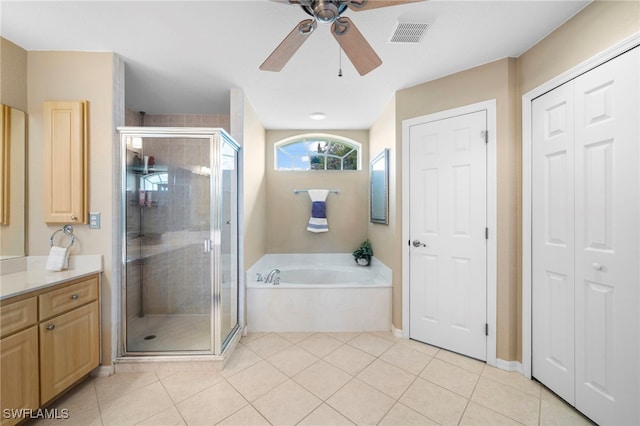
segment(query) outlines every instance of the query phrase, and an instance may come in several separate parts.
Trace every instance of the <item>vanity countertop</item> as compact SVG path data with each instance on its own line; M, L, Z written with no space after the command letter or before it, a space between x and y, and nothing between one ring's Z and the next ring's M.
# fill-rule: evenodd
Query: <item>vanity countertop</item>
M101 255L73 255L69 257L69 269L58 272L49 271L45 270L47 256L28 256L26 264L26 270L11 273L0 276L0 300L2 300L19 295L59 284L66 281L102 272L103 268Z

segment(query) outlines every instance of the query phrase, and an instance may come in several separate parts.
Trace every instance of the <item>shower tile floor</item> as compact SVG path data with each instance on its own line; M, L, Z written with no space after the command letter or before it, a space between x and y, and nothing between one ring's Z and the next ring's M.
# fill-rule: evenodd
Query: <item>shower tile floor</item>
M348 425L588 425L592 423L541 385L520 375L493 368L481 362L418 342L394 337L391 333L270 333L250 334L241 340L222 371L158 373L120 373L107 377L90 378L50 407L69 410L70 416L67 420L33 420L29 424L100 425Z
M180 350L187 351L205 351L211 349L211 322L210 315L147 315L128 320L127 348L128 352L144 352Z

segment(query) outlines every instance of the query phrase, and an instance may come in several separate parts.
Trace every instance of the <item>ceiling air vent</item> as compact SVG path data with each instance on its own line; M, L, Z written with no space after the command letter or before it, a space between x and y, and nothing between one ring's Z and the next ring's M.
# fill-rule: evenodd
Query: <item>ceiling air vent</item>
M389 41L391 43L419 43L422 39L424 35L429 27L429 24L423 23L417 23L399 22L394 32Z

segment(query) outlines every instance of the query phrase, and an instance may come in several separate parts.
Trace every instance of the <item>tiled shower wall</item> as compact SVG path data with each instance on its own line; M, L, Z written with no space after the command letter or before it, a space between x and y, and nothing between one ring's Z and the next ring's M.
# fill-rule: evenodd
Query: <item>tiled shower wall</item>
M140 113L129 108L126 108L125 115L125 126L132 126L159 127L217 127L222 128L229 133L230 131L230 116L219 114L145 114L143 120Z
M127 210L128 258L141 258L136 262L130 262L127 267L127 318L131 319L140 315L139 298L143 298L144 314L209 314L211 300L209 254L203 252L202 243L209 234L209 207L210 203L209 176L193 173L209 163L202 160L209 158L209 140L146 138L144 142L144 151L138 153L139 157L145 155L155 157L155 163L150 170L167 170L168 182L165 190L152 191L153 204L140 206L138 202L139 182L143 174L128 172ZM133 159L132 151L127 158Z

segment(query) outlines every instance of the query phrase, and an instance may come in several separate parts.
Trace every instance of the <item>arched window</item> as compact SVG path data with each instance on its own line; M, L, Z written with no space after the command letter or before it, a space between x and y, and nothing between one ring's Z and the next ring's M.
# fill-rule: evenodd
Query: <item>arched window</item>
M361 143L342 137L324 134L307 134L285 139L275 144L275 170L361 170L360 152Z

